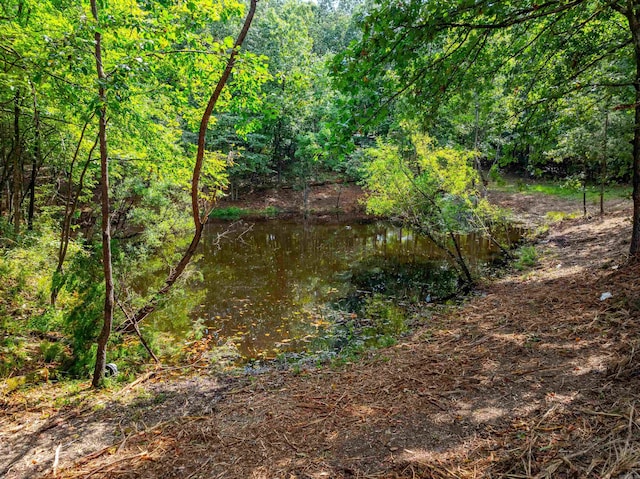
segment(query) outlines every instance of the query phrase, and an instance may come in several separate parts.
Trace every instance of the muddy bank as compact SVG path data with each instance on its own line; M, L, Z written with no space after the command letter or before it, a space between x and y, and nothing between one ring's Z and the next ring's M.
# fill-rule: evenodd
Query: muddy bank
M262 220L266 218L275 217L283 219L306 219L312 222L326 223L351 221L360 223L372 221L376 218L367 214L365 210L364 201L365 194L361 187L353 183L328 183L311 185L309 189L306 210L304 202L304 191L290 187L261 189L255 189L240 194L235 200L228 196L219 201L218 208L238 208L244 210L243 219Z

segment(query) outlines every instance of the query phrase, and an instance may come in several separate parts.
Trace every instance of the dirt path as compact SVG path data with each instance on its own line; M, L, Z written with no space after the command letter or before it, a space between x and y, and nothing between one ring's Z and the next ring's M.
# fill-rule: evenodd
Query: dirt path
M576 219L553 226L539 246L543 256L538 267L485 284L462 307L444 312L424 306L421 327L395 347L376 351L357 363L345 367L222 379L206 376L184 380L166 373L119 393L86 401L84 407L51 409L46 401L37 405L8 399L0 424L0 474L9 478L51 476L57 447L61 444L55 477L242 478L530 478L639 477L640 471L640 425L636 409L640 388L640 363L635 356L640 330L640 267L625 265L629 228L627 204L618 204L615 211L600 219ZM496 198L532 218L544 216L539 202L518 194ZM556 201L553 210L577 205ZM599 300L604 291L613 294L611 299Z

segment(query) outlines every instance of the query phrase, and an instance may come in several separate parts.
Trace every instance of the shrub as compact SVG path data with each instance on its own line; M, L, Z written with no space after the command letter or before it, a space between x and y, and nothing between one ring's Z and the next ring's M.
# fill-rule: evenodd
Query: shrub
M534 267L538 261L538 254L536 249L534 246L528 245L520 248L517 252L517 258L514 263L514 267L518 270L522 271L523 270Z

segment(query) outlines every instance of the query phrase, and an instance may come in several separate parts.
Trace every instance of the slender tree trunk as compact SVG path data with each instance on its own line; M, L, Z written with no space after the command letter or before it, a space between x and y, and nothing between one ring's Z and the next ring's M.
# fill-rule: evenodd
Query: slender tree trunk
M20 104L20 92L19 88L16 92L14 100L14 142L13 175L13 192L12 190L13 199L12 204L14 228L16 235L20 233L21 221L21 203L22 177L21 156L22 156L20 124L19 119L21 113Z
M473 278L464 258L458 239L454 233L449 230L448 233L453 244L456 252L456 259L464 275L468 285L471 286L474 282Z
M608 102L605 106L605 116L603 146L603 151L601 164L600 199L600 215L604 217L604 203L605 185L607 173L607 158L608 136L608 127L609 121Z
M583 216L586 217L587 215L587 203L586 199L587 193L587 161L586 157L584 158L583 159L583 177L582 182L583 204Z
M629 1L626 13L631 31L634 46L635 56L636 70L634 86L635 90L635 116L633 146L633 176L632 180L633 190L633 210L632 233L630 248L630 254L631 260L640 260L640 20L633 8L637 2L633 2ZM637 4L635 8L640 8Z
M122 331L135 332L138 324L157 309L159 300L168 293L171 288L183 273L196 251L211 210L210 206L201 215L200 204L199 181L204 159L206 135L209 121L215 106L224 87L233 70L238 52L243 43L255 14L258 0L251 0L250 7L241 30L234 44L225 69L210 98L201 120L198 139L198 147L196 157L196 161L193 172L191 189L192 215L194 222L194 232L192 241L179 262L166 279L163 287L157 291L149 302L141 308L118 329Z
M31 171L31 178L29 188L30 195L29 197L28 220L28 229L33 230L33 224L35 205L35 186L38 167L41 162L41 137L39 113L37 102L37 94L35 89L32 85L33 95L35 139L34 152Z
M282 179L282 175L283 165L282 158L279 154L280 149L281 137L282 120L279 118L275 128L274 134L273 145L272 161L277 165L277 181L278 185L281 185Z
M71 219L74 213L78 198L82 191L84 176L87 170L93 154L93 152L99 141L100 135L98 134L90 151L79 181L79 185L77 190L74 194L73 187L73 173L80 149L87 129L94 115L92 115L85 123L83 127L74 152L67 177L67 197L65 203L65 209L61 233L61 237L58 255L58 263L56 271L61 272L63 267L68 245Z
M51 288L50 305L55 306L58 294L60 290L64 264L70 239L71 222L77 208L79 198L83 190L85 176L92 159L94 151L98 144L100 135L98 134L90 150L81 174L76 191L74 192L72 187L73 177L73 167L86 129L90 121L88 120L83 129L71 164L68 176L68 194L65 205L65 211L61 230L60 243L58 253L58 261Z
M0 139L0 143L1 147L0 152L0 158L2 162L2 172L0 175L0 217L4 216L4 185L6 181L8 174L9 166L9 162L10 158L6 150L6 142L2 140L5 140L4 135Z
M97 29L94 35L95 41L95 48L96 66L98 81L98 92L101 105L99 112L99 136L101 172L101 214L103 267L105 284L105 296L103 326L98 339L95 368L92 383L92 387L99 387L104 379L106 360L106 352L108 340L111 333L114 309L114 289L112 268L110 220L109 193L108 154L106 131L106 102L105 77L102 60L101 33ZM99 24L96 0L91 0L91 9L95 22Z

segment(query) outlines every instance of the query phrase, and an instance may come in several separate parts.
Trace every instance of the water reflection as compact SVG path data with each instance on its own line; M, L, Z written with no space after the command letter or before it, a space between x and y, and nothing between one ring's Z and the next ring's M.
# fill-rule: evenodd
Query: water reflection
M197 264L202 279L192 284L193 292L199 292L198 305L189 312L192 320L200 319L223 341L233 337L241 354L246 358L273 357L280 352L304 350L311 341L330 326L335 317L329 305L361 293L381 292L393 295L413 295L415 299L423 299L437 289L431 282L455 288L445 257L429 240L409 230L382 224L324 225L308 225L278 221L270 221L237 227L225 233L228 224L208 224L201 247L201 257ZM497 256L498 250L487 239L471 235L461 239L462 245L474 264L486 262ZM408 291L405 285L417 283L420 288ZM399 290L389 289L394 280Z

